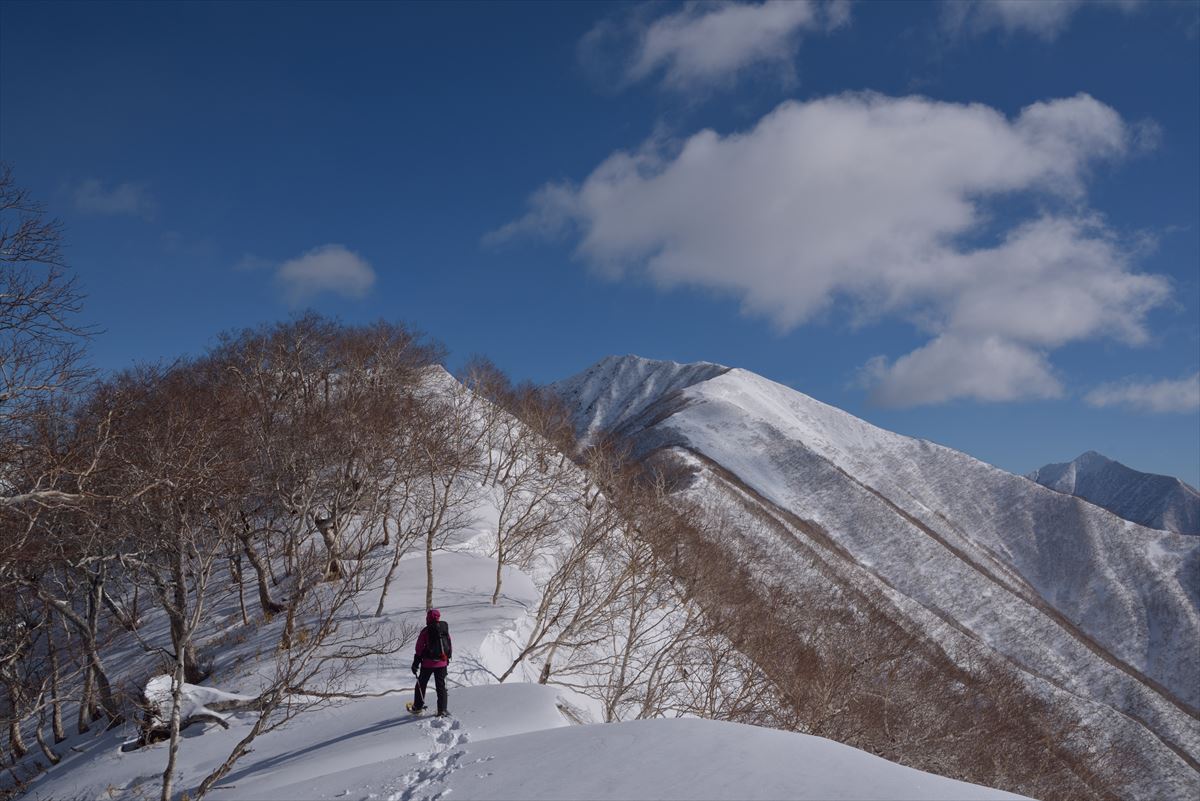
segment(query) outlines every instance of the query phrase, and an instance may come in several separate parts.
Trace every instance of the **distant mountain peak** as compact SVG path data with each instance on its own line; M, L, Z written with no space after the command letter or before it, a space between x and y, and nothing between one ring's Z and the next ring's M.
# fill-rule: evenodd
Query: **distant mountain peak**
M668 360L656 360L629 354L607 356L577 375L555 383L551 387L575 412L575 420L582 444L591 444L601 433L620 430L622 424L639 417L655 406L685 389L729 372L730 367L705 361L683 364Z
M1178 478L1138 471L1095 451L1089 450L1070 462L1049 464L1030 473L1026 477L1058 492L1075 496L1101 507L1123 518L1152 528L1186 534L1200 534L1200 493Z

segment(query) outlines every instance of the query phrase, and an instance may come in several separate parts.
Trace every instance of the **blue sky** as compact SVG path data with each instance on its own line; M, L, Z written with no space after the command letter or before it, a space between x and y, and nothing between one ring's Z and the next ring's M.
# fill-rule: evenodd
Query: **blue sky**
M306 305L349 321L403 319L447 344L453 367L475 353L487 355L516 378L544 382L566 377L611 352L745 367L896 431L941 442L1018 473L1094 449L1139 469L1200 478L1200 4L1156 2L792 2L738 4L447 3L433 4L0 4L0 155L66 225L70 260L87 294L85 318L100 328L90 354L103 370L201 351L220 331L283 318Z

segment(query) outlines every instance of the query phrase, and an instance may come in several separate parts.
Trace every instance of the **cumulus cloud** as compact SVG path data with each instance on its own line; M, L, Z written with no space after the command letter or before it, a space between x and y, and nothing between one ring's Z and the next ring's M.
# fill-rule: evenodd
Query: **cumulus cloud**
M1049 351L1070 342L1105 336L1135 345L1146 340L1145 315L1170 295L1165 278L1135 272L1132 256L1084 202L1088 173L1097 162L1128 153L1133 134L1113 109L1086 95L1030 105L1012 119L989 107L867 94L846 94L813 101L783 103L749 131L723 136L706 129L682 141L649 140L637 151L611 154L580 184L549 184L531 196L529 213L490 235L497 242L525 233L576 235L576 256L612 277L639 270L662 288L686 285L724 290L740 298L745 312L766 317L785 332L835 308L862 324L893 315L909 320L931 336L930 343L892 362L881 356L863 370L878 403L908 405L964 398L993 401L1055 396L1063 392L1048 360ZM990 200L1033 200L1043 210L1004 229L990 213Z
M1159 413L1193 413L1200 410L1200 372L1178 380L1142 381L1131 379L1101 385L1087 394L1085 400L1089 405L1100 408L1117 406L1140 411Z
M819 3L814 0L766 0L760 3L689 3L680 11L648 20L644 13L635 13L620 21L607 20L596 25L580 42L580 57L596 73L609 73L618 88L660 75L662 86L675 90L688 90L702 86L726 83L748 68L767 65L779 68L786 77L792 74L791 61L803 32L835 29L848 24L851 12L848 0Z
M872 389L876 402L891 406L909 406L943 402L964 397L993 402L1010 401L1025 398L1053 398L1063 395L1062 387L1042 353L995 335L976 337L948 334L936 338L927 344L889 364L884 356L873 357L862 370L863 383ZM977 369L980 364L986 365L986 370Z
M1053 40L1065 30L1074 15L1086 5L1096 8L1113 8L1128 12L1142 4L1140 0L1074 0L947 0L943 3L942 22L951 33L981 33L992 30L1000 30L1007 34L1020 33L1031 34L1048 41Z
M353 299L363 298L375 284L376 275L370 264L357 254L338 244L328 244L313 249L302 255L284 262L275 271L275 281L283 292L286 301L293 306L300 305L323 293L330 293Z
M108 216L124 215L141 217L147 219L152 217L157 207L153 198L144 184L124 182L107 189L98 179L88 179L79 184L74 190L74 200L76 208L80 211L89 214Z

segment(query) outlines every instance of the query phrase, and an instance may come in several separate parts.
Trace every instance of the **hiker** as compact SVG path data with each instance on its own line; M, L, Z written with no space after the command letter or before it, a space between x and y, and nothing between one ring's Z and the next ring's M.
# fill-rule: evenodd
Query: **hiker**
M440 620L440 610L430 608L426 617L426 626L421 632L417 640L412 668L413 673L418 676L414 700L408 707L411 712L418 713L425 708L425 699L428 682L431 674L435 680L438 716L448 716L448 695L446 687L447 666L452 654L452 646L448 630L448 625Z

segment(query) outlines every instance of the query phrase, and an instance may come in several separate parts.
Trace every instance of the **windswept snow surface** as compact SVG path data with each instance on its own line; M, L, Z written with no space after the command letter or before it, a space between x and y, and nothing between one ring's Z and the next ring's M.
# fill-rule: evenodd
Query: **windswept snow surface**
M786 528L786 535L774 534L750 516L744 528L745 543L727 543L731 558L757 558L754 569L798 585L811 564L795 556L794 542L806 543L849 582L870 581L896 604L895 613L945 645L965 636L990 647L1027 673L1030 684L1076 705L1080 717L1132 738L1160 772L1138 778L1138 798L1194 798L1200 791L1200 724L1200 545L1195 538L1138 526L1090 503L1051 490L947 448L885 431L842 411L744 370L732 369L709 375L704 367L631 358L605 360L591 370L554 386L571 403L603 397L603 403L576 407L580 431L594 438L606 427L631 438L638 454L664 454L691 468L697 477L690 490L709 500L734 493L758 505ZM671 390L659 399L648 396L643 377ZM607 390L576 391L595 382L598 374L608 382ZM812 530L827 538L834 548L813 539Z
M1030 479L1059 492L1079 497L1133 522L1155 529L1163 529L1183 534L1200 535L1200 492L1177 478L1137 471L1092 450L1070 462L1047 465L1027 475Z
M731 723L691 719L660 719L543 730L501 737L474 734L468 723L433 721L423 725L442 747L418 761L417 782L400 794L379 794L388 799L439 798L450 792L450 798L540 801L614 799L770 799L938 800L1017 799L1022 797L913 770L825 739ZM367 787L391 788L386 778L374 779L375 772L390 774L392 768L381 763L371 769L329 774L315 783L303 782L277 787L274 794L242 796L249 799L357 797L348 785L362 786L363 777L369 775Z

